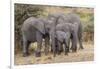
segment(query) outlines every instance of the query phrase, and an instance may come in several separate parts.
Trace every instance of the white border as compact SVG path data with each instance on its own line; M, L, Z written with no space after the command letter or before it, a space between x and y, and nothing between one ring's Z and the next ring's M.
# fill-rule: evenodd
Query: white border
M66 64L67 64L67 68L72 68L70 67L74 68L76 64L76 68L80 68L77 66L84 66L84 65L88 67L87 63L88 64L89 63L91 65L95 64L92 62L81 62L81 65L80 62L75 63L77 62L73 63L60 63L60 67L59 65L56 64L58 63L54 64L46 64L32 65L24 65L20 66L22 65L16 66L14 64L14 3L20 3L24 4L22 3L27 4L36 4L40 5L38 4L43 5L51 5L55 6L53 5L58 6L66 6L81 7L85 7L94 8L95 11L95 3L94 5L95 2L88 0L87 2L83 0L84 1L76 0L78 1L72 0L67 0L69 1L63 0L58 0L54 1L54 0L53 1L49 0L12 0L11 3L11 28L10 26L11 32L11 68L14 69L21 69L19 68L26 69L37 68L38 69L43 68L47 69L49 66L49 69L54 68L55 69L56 68L61 69L62 67L62 66L66 68Z
M78 1L74 0L53 0L55 1L49 0L12 0L12 3L19 3L32 4L37 4L46 5L50 5L63 6L68 6L81 7L79 6L84 7L95 7L95 1L93 0L76 0Z

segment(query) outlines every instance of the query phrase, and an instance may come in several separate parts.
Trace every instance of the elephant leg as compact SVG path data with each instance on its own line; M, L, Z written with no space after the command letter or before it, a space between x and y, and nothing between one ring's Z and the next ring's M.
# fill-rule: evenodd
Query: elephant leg
M58 41L57 43L58 45L58 53L60 56L61 52L61 47L62 49L61 45L62 46L61 42Z
M53 48L51 44L51 53L53 53Z
M41 56L41 52L42 40L42 35L38 30L36 33L37 46L37 47L35 55L36 57L40 57Z
M83 38L79 37L79 49L84 49L83 45L82 44L82 39Z
M63 52L63 46L60 46L60 50L58 51ZM63 45L63 44L62 43L62 45Z
M65 51L65 55L68 55L69 50L68 41L63 42L65 43L65 49L64 47Z
M49 36L48 34L45 38L45 55L47 55L49 51Z
M56 49L55 42L55 38L53 37L51 37L52 41L51 39L51 44L53 52L53 56L55 57L56 55Z
M72 45L73 35L72 33L70 39L71 37L71 46L69 46L72 51ZM70 41L70 40L69 39L69 41ZM69 44L70 44L70 43L69 42Z
M70 45L70 38L68 41L68 51L69 53Z
M29 56L29 46L31 42L29 41L27 41L26 51Z
M29 44L28 43L28 42L24 35L23 36L23 57L25 57L29 55L28 50L29 49L27 49Z
M57 42L58 42L56 38L55 40L55 50L57 55L58 53L58 46Z
M55 39L55 29L53 28L50 32L51 45L52 47L51 48L53 51L53 56L55 57L56 56L56 52Z
M72 46L73 42L72 44L73 40L73 38L71 38L71 45L70 49L72 50L73 46L72 48L73 44Z
M73 33L72 44L72 52L76 52L77 50L77 37L78 39L77 34L76 32Z
M80 33L78 34L79 44L79 49L84 49L82 43L82 33Z
M78 30L78 34L79 44L79 49L85 49L83 48L82 39L82 25L80 25Z

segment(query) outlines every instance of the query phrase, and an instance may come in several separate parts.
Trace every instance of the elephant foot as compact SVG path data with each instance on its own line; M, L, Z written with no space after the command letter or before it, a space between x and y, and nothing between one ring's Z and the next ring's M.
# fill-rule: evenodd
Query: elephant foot
M73 52L77 52L77 50L75 49L73 50L71 51Z
M68 52L65 52L65 55L68 55Z
M70 52L69 49L70 48L67 48L67 52Z
M71 46L70 50L74 49L72 48Z
M68 48L65 52L65 55L68 55L69 49Z
M77 51L77 49L76 48L72 48L72 51L73 53Z
M71 47L72 52L77 52L77 45L76 47L74 46Z
M83 46L81 47L78 48L80 49L84 49Z
M36 52L35 55L37 57L41 57L41 52Z
M29 56L29 53L23 53L23 57L25 57Z
M51 53L53 53L53 49L51 49Z
M60 52L63 52L63 50L60 50Z
M69 53L71 51L68 50L67 52Z
M62 53L60 51L56 53L59 55Z

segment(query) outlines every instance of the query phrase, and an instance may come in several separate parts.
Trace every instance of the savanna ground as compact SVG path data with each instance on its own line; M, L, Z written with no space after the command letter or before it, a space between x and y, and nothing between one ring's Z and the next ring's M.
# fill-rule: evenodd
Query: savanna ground
M31 49L30 48L30 53L31 53L28 57L24 57L23 58L22 53L16 54L15 57L15 65L23 65L36 64L40 64L55 63L61 63L74 62L78 62L89 61L93 61L94 59L94 44L91 42L86 42L88 43L84 42L83 45L84 45L84 49L82 50L77 49L79 50L75 53L70 52L67 57L67 55L64 55L64 53L61 53L61 55L58 55L55 57L54 58L52 53L50 53L46 56L42 50L42 56L37 58L37 57L34 56L34 51ZM31 48L33 47L35 46L31 45Z

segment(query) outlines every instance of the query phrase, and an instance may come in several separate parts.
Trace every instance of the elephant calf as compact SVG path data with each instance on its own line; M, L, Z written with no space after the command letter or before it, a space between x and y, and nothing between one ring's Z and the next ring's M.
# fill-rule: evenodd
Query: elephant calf
M69 50L68 43L69 38L70 40L70 33L68 32L60 31L56 31L55 41L56 40L55 42L57 43L55 43L56 47L56 51L59 55L61 52L61 48L63 48L65 52L65 55L68 54ZM63 45L63 43L65 47L64 48L62 47Z

